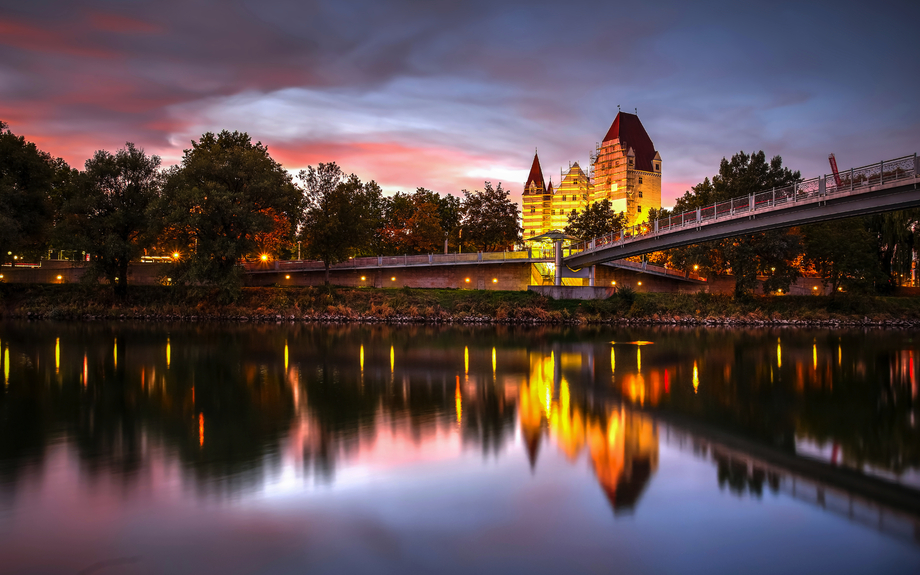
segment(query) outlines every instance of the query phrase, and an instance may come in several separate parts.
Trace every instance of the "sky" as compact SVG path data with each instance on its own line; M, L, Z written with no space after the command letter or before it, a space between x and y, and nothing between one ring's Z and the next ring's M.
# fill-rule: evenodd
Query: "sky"
M809 177L829 172L828 154L834 152L841 169L920 152L920 62L917 38L920 4L916 2L598 2L383 0L0 0L0 120L48 152L79 168L98 149L114 151L131 141L170 165L181 161L183 151L206 131L238 130L267 145L273 157L294 173L309 165L333 161L364 180L375 180L389 193L424 187L443 194L500 183L518 199L537 148L546 177L557 183L571 161L584 165L619 109L638 114L662 158L664 205L717 170L720 160L742 150L782 156L785 165Z

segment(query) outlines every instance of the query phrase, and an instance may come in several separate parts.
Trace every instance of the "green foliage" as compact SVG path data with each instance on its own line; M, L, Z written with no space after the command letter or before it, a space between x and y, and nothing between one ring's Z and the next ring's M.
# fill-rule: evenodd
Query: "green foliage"
M876 253L879 273L876 277L876 288L882 292L889 292L900 283L901 278L910 276L914 252L920 248L920 208L867 216L865 220L869 235L875 238Z
M34 260L44 252L54 218L54 208L70 179L70 169L63 160L53 158L45 152L38 150L34 143L28 142L21 136L13 134L4 122L0 121L0 263L14 262L14 256Z
M266 147L260 143L253 144L247 133L222 131L218 134L206 133L185 152L182 163L168 174L162 196L152 213L152 218L165 224L161 236L163 243L175 245L183 257L172 277L177 282L194 285L212 285L220 287L224 295L233 298L240 287L238 263L243 257L255 257L259 247L256 240L260 234L270 233L280 221L297 221L301 197L287 172L270 156Z
M622 302L631 306L636 298L636 293L635 289L630 286L621 286L616 289L614 297L618 300Z
M84 250L92 256L90 267L84 275L84 280L95 282L101 274L111 283L117 293L123 296L127 289L128 263L139 256L150 243L148 208L159 195L160 179L158 170L160 163L159 157L147 155L130 143L114 155L106 151L97 151L92 159L87 161L85 170L76 181L73 192L64 205L65 218L59 227L58 235L67 238L78 249Z
M772 231L747 235L675 249L670 252L671 263L680 269L691 270L696 265L704 276L731 272L736 280L735 297L746 297L756 287L758 276L767 276L763 286L766 291L787 290L800 273L796 261L802 252L801 238L795 229ZM781 158L775 155L768 164L762 151L749 155L742 151L732 157L721 161L719 172L712 180L706 179L679 198L674 209L675 213L691 210L775 187L787 186L798 180L801 174L783 167Z
M830 286L833 294L840 290L852 293L867 292L872 290L875 283L881 279L876 250L876 239L867 231L863 218L852 218L848 219L812 224L802 227L806 260L820 276L824 286Z
M490 182L485 182L483 192L463 190L464 198L462 204L462 222L463 240L479 251L496 251L511 248L522 241L523 230L520 224L520 210L517 204L509 199L509 193L502 189L501 183L494 190Z
M329 266L344 261L372 243L378 215L373 209L382 205L382 192L374 181L364 184L353 174L346 178L340 168L333 162L319 165L300 172L299 179L305 184L304 221L301 233L307 256L323 261L326 269L325 283L329 284Z
M574 209L568 216L568 224L565 229L565 233L587 240L603 236L612 232L617 232L625 226L627 218L623 212L616 213L613 209L609 200L605 199L599 202L594 202L580 213Z
M419 188L412 195L399 192L385 201L385 210L382 225L378 232L380 239L380 254L425 254L439 251L445 238L445 230L442 226L441 215L441 204L439 195L423 188Z

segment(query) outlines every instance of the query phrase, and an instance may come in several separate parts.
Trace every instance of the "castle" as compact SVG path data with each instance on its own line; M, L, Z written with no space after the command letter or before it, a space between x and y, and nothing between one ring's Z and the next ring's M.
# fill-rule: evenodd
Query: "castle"
M625 212L628 226L645 222L650 208L661 209L661 159L637 115L619 112L607 133L592 155L593 164L587 174L575 161L563 175L558 185L554 188L552 182L545 184L539 159L536 153L522 195L524 240L554 230L562 230L568 224L568 216L573 210L582 211L592 203L609 199L615 212Z

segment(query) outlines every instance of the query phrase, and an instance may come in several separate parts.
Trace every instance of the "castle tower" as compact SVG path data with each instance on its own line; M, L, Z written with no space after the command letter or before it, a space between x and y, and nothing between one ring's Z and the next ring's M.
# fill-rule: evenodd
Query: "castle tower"
M524 186L524 190L522 199L524 239L542 234L550 224L552 196L552 192L545 184L539 159L536 151L530 172Z
M557 230L563 230L568 224L568 216L574 210L580 213L587 207L593 192L589 178L581 168L577 162L570 166L568 171L561 174L561 181L554 191L550 193L551 203L550 226L544 231Z
M614 210L626 212L628 226L646 221L649 208L661 209L661 159L637 115L619 112L596 152L594 168L594 187L591 202L609 199Z

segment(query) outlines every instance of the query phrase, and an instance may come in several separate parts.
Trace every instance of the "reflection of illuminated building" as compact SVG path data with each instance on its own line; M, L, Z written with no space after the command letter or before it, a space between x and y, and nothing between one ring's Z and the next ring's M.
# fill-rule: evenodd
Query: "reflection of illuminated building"
M575 461L586 447L597 478L615 511L632 509L657 467L658 459L658 438L655 424L646 416L626 410L612 411L607 414L588 413L582 405L572 400L569 382L560 375L558 396L554 395L557 369L555 355L541 356L534 354L531 358L531 371L529 381L520 388L519 408L521 429L532 468L535 464L544 428L570 461ZM624 383L644 399L647 385L641 376L628 375L623 378ZM649 398L657 402L659 377L656 371Z

